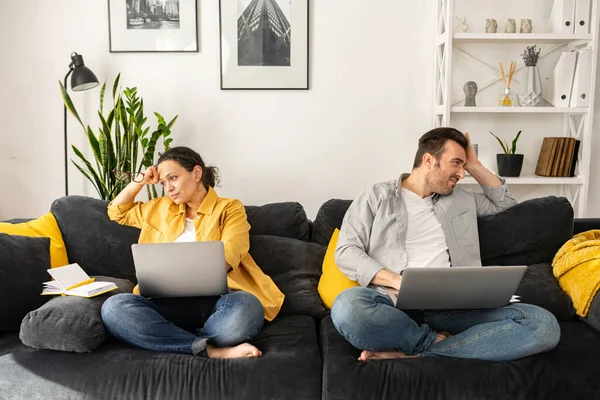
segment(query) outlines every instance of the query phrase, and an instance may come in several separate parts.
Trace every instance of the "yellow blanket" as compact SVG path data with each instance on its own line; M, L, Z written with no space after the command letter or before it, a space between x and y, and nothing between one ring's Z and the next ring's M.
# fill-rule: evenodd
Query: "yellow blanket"
M576 235L562 246L556 254L552 263L554 276L557 278L561 287L572 299L577 315L585 317L589 311L590 305L596 293L600 287L600 230L590 230Z

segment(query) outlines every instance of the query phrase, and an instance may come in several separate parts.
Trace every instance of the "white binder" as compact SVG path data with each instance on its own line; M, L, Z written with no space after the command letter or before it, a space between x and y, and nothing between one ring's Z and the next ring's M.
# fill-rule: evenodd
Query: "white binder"
M577 51L577 59L575 69L570 102L570 107L589 107L589 103L591 80L591 71L592 57L593 53L591 49L582 49Z
M575 5L575 9L574 30L576 34L586 34L590 32L591 3L590 0L576 0Z
M556 107L569 107L576 61L577 52L563 52L560 57L550 77L545 90L545 96L546 100Z
M548 30L550 33L565 34L572 34L574 31L575 5L575 0L554 0L552 9L548 23Z

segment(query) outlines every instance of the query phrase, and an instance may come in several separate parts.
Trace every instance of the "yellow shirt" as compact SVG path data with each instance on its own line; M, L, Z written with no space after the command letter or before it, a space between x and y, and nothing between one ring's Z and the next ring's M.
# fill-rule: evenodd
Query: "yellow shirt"
M228 271L228 287L233 290L243 290L256 296L263 306L266 319L270 321L276 317L283 303L284 296L269 276L260 269L249 253L249 225L243 204L239 200L219 197L211 186L207 194L197 211L194 220L197 241L208 241L221 240L224 244L226 262L233 268ZM108 215L111 219L123 225L133 226L141 229L138 243L157 243L172 242L183 232L186 218L186 204L177 205L169 197L161 197L145 203L139 202L119 205L109 204ZM140 293L135 287L134 292Z

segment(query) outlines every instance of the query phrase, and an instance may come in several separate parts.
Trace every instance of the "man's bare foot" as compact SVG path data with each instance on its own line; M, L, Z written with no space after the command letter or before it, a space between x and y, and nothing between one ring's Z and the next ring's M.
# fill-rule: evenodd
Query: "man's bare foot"
M438 343L452 336L449 332L442 331L444 332L438 332L437 335L436 339L434 340L434 344L437 343Z
M416 358L419 356L413 355L407 355L403 352L398 350L399 351L381 352L377 352L364 350L359 357L358 360L361 361L382 360L387 359L410 358Z
M258 357L262 356L262 352L252 345L248 343L243 343L233 347L218 348L211 345L207 345L207 353L209 358L218 358L222 359L235 358L247 358Z

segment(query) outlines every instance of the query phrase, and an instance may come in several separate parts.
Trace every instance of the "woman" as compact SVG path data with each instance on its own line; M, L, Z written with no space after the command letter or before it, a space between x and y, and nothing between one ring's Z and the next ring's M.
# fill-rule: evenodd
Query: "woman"
M262 352L247 342L261 331L265 319L272 320L280 310L284 297L272 280L260 270L249 253L249 227L244 207L239 200L218 197L213 188L218 180L217 169L211 166L207 167L198 153L187 147L175 147L162 154L157 163L136 177L108 206L108 217L121 224L141 228L139 243L222 240L224 245L228 274L229 293L223 296L151 299L140 296L137 285L133 293L113 295L102 306L102 320L111 334L128 343L150 350L191 354L214 358L259 357ZM133 201L145 184L162 183L167 196L144 203Z

